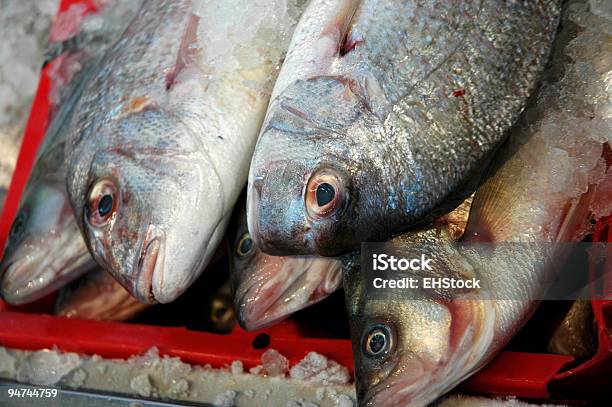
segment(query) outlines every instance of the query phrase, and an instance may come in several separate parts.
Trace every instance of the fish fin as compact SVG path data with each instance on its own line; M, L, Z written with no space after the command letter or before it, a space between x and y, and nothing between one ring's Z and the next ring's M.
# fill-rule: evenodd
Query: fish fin
M578 198L574 199L567 203L564 209L558 231L557 231L555 240L558 242L573 242L581 240L584 236L578 234L590 215L590 204L595 192L595 185L590 185L587 191ZM586 229L582 228L584 230L583 234L586 234Z
M200 17L196 15L191 15L190 19L185 29L178 52L176 62L174 68L166 75L166 90L170 90L176 83L179 75L186 67L191 66L195 63L199 50L193 45L197 43L197 34L200 21Z
M510 178L498 175L501 165L496 165L495 169L487 176L475 195L471 206L470 215L464 236L471 241L489 242L498 241L503 241L505 232L508 215L514 211L523 196L520 192L523 188L515 183L521 176ZM527 169L518 168L509 171L508 166L517 166L513 161L506 161L503 165L503 173L518 173Z
M325 28L321 31L321 37L327 36L333 38L336 45L336 54L342 56L353 50L359 41L353 38L351 38L350 31L351 24L360 3L360 1L355 0L345 0L340 2L338 9L333 18Z

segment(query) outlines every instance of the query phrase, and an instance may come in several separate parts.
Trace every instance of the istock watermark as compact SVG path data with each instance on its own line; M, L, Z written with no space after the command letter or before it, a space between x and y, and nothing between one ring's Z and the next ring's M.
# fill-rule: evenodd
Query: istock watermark
M397 257L383 253L384 254L372 254L372 268L376 271L385 271L389 270L396 271L404 271L411 270L415 271L420 270L432 270L431 263L434 259L429 258L424 254L417 258L411 258L409 259L401 257Z
M509 300L525 301L591 299L612 299L612 244L601 242L562 243L556 242L501 242L485 243L479 242L465 243L428 241L419 243L390 241L381 243L369 242L363 244L360 256L358 277L367 293L368 298L374 299L394 296L407 300L419 300L425 298L447 301L455 299Z

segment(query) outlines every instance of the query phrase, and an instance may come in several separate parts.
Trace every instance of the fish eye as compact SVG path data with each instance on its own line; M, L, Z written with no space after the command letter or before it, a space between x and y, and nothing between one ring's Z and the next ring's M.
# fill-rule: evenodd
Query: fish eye
M93 184L88 195L88 202L86 206L86 217L89 223L94 226L99 227L106 225L113 217L117 209L118 201L117 203L118 190L114 182L108 179L103 179Z
M308 182L305 195L305 204L307 213L311 218L318 219L329 217L334 214L338 214L345 205L346 201L345 184L341 175L331 169L324 169L314 173Z
M243 235L242 236L239 241L236 248L236 253L241 257L248 256L246 255L250 254L253 249L253 242L249 233L248 232Z
M364 337L363 346L365 354L372 357L377 357L386 354L391 347L392 343L391 331L386 327L382 325L373 326Z
M19 236L23 232L25 225L26 218L26 214L22 211L21 211L14 220L9 233L9 237L12 238Z

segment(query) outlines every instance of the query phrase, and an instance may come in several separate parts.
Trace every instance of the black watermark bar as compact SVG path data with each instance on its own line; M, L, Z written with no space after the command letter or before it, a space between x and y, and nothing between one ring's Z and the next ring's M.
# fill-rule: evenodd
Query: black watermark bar
M407 300L430 298L445 300L470 298L488 300L516 300L520 301L592 299L599 300L612 300L612 243L562 243L540 242L521 243L509 242L487 243L421 242L417 243L391 242L381 243L363 243L360 258L351 263L353 267L359 267L359 272L353 274L367 290L369 298L383 298L390 295L399 296Z

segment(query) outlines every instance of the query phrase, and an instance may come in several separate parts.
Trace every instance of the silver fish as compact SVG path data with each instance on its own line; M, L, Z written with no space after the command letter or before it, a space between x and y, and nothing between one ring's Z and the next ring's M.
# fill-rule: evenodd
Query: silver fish
M283 56L299 10L283 0L242 2L238 0L218 2L207 0L152 0L145 3L120 39L108 51L78 105L67 150L69 165L68 191L77 219L95 259L142 301L167 303L173 301L193 283L209 261L224 234L232 209L246 181L249 163L280 60Z
M602 156L603 146L609 139L611 97L609 84L612 72L610 42L610 21L590 14L586 2L573 0L570 4L550 71L534 105L527 110L496 159L497 163L484 183L476 192L463 240L467 242L494 242L489 252L480 254L451 245L430 245L432 250L443 250L428 254L438 262L433 276L476 276L486 283L492 297L469 290L442 297L417 289L374 293L368 286L368 276L353 263L344 280L355 353L357 388L361 406L391 407L427 405L485 365L510 339L530 317L554 273L567 254L567 242L579 242L588 231L589 218L609 215L610 207L603 213L598 191L611 179L612 171ZM434 240L426 232L398 237L427 245Z
M341 263L339 259L310 256L273 256L265 254L254 245L247 228L246 213L244 209L238 216L232 240L230 273L234 291L234 304L241 326L247 330L260 329L285 319L293 313L323 300L338 289L342 282Z
M135 298L115 280L113 276L100 268L89 272L68 286L62 289L55 305L54 314L60 316L72 318L113 321L128 321L151 306L143 303Z
M493 0L450 2L444 1L313 0L299 23L275 88L252 162L248 190L249 229L257 246L268 253L280 255L311 254L334 256L359 248L360 242L384 240L420 222L446 212L472 192L474 182L523 109L543 69L558 25L559 1L508 2Z
M64 147L68 134L70 119L83 88L82 75L74 80L73 88L68 97L61 105L46 133L39 155L23 195L18 213L12 225L0 268L2 279L0 293L3 299L9 303L17 305L34 301L52 292L96 266L81 235L72 211L65 186L66 170L64 155Z

